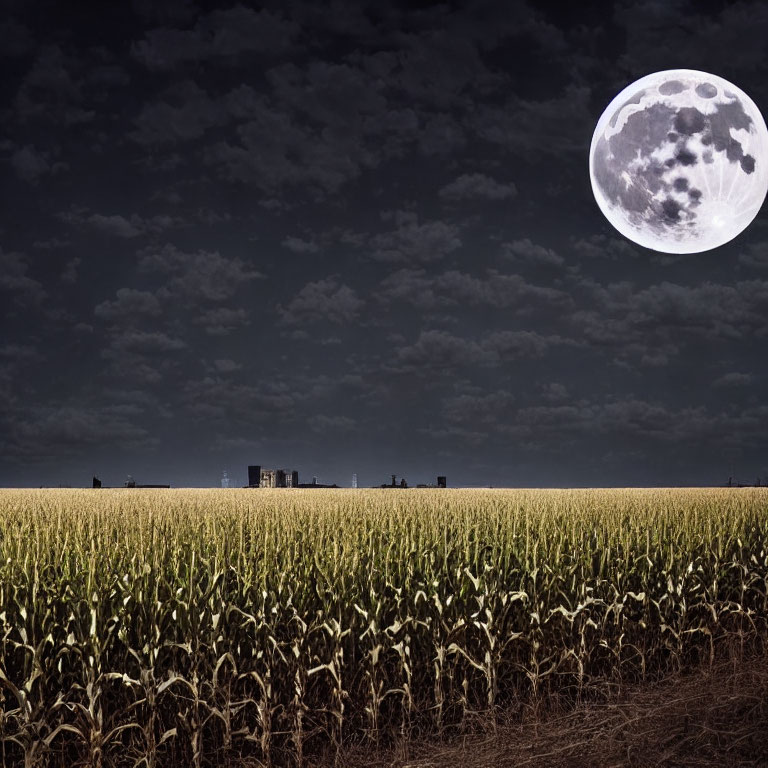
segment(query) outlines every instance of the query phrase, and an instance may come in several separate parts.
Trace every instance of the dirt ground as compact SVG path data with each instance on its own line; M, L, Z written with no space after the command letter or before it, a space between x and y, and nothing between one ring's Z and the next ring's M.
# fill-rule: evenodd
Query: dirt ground
M467 736L455 743L423 742L397 746L386 753L373 754L364 750L348 752L337 765L346 768L675 768L709 767L726 768L768 767L768 656L762 655L745 660L724 662L657 683L628 689L602 704L585 704L562 714L537 719L516 717L496 726L495 732Z

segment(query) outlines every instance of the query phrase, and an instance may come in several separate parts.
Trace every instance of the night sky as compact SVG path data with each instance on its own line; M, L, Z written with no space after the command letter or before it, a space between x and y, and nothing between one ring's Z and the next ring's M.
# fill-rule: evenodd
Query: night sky
M449 486L713 485L768 476L768 218L764 210L740 237L710 252L675 257L635 246L610 226L592 196L587 159L594 126L610 100L629 83L653 71L683 67L713 72L735 83L768 113L768 5L762 2L572 3L572 11L549 13L532 2L419 3L306 2L248 5L178 2L71 4L4 0L0 20L0 187L0 486L89 485L94 473L107 485L121 485L129 473L140 483L217 486L223 470L243 485L248 464L299 469L302 481L375 485L397 473L415 485L447 474Z

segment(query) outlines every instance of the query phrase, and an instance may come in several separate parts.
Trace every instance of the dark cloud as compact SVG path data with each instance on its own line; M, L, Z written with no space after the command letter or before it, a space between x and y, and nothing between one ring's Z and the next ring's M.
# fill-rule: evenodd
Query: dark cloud
M548 382L541 387L543 400L555 403L569 400L569 393L567 387L563 384L559 382Z
M23 254L5 251L0 247L0 291L5 292L10 301L22 304L42 304L47 295L41 283L29 275L29 265Z
M342 483L356 471L362 485L384 483L392 470L417 481L446 473L450 484L712 484L742 470L747 478L766 473L766 413L759 396L768 372L761 349L767 335L766 226L759 216L739 238L709 253L672 255L647 250L619 236L592 198L587 156L594 126L606 104L633 79L666 67L686 66L724 74L761 104L767 98L765 46L768 18L762 4L620 3L549 9L530 2L449 4L293 3L289 5L134 1L117 11L14 4L0 25L3 198L0 225L0 484L87 483L93 470L115 485L129 472L177 484L215 484L225 466L237 478L250 462L283 464Z
M501 245L504 255L514 260L521 260L539 264L558 267L562 266L565 262L564 258L552 249L533 243L528 237Z
M59 45L48 45L41 48L28 72L23 79L16 95L15 106L16 115L23 122L38 120L55 123L60 121L67 125L76 125L91 122L96 114L94 110L83 108L84 96L81 82L74 73L80 66L78 60L66 54Z
M750 407L737 414L721 411L712 412L700 405L676 409L661 403L632 398L601 403L589 400L557 405L534 405L516 408L510 396L498 392L481 396L450 398L443 402L446 419L454 426L468 428L483 424L483 433L487 440L495 434L512 437L523 442L526 448L539 451L548 450L554 437L565 446L572 446L589 434L602 436L603 440L615 438L634 440L636 445L643 446L648 442L671 446L689 444L693 441L701 441L711 448L723 447L744 441L756 446L761 440L760 430L768 423L768 408L761 406ZM496 418L481 416L485 402ZM729 425L742 436L735 440Z
M222 336L227 335L239 328L248 325L250 321L248 311L242 308L233 309L225 307L217 307L206 311L197 318L196 323L203 326L207 334L213 336Z
M588 259L608 259L616 261L640 258L648 258L648 252L628 240L617 236L611 237L601 234L595 234L585 238L576 239L573 243L573 247L578 256Z
M87 225L100 232L122 238L133 238L142 234L141 229L124 217L120 215L113 215L91 214L82 223Z
M151 292L125 288L120 288L116 294L116 299L103 302L95 307L94 312L96 316L105 319L121 319L129 322L135 319L141 319L147 316L158 316L162 310L161 302L157 296Z
M439 155L445 155L463 148L467 143L466 131L460 122L447 113L435 113L428 117L423 124L419 133L419 148L426 156Z
M501 183L482 173L462 174L439 190L439 196L445 200L456 201L472 199L501 200L516 197L517 189L513 182Z
M342 415L336 415L318 414L310 418L310 424L312 429L317 432L323 434L329 431L349 432L357 427L357 423L355 419Z
M35 240L31 246L35 249L42 249L46 250L53 249L68 248L71 244L70 240L57 237L44 240Z
M545 336L533 331L498 331L479 339L468 338L437 329L421 331L413 343L399 348L395 362L386 366L399 372L430 373L436 370L446 371L477 366L493 368L505 363L524 358L540 357L553 347L573 344L573 342L555 335Z
M482 344L474 340L468 339L440 330L429 330L421 332L412 344L397 349L396 368L403 372L410 372L438 370L449 370L468 366L487 365L494 359L492 351L483 348Z
M208 376L201 379L187 381L184 385L182 393L182 401L188 413L198 418L222 420L235 413L238 420L248 423L270 423L295 420L299 413L297 406L309 396L290 389L282 381L272 381L259 384L249 384L225 379L219 376Z
M582 333L590 339L623 343L656 337L672 341L676 334L693 334L708 338L741 339L750 335L765 336L768 332L768 282L756 280L738 282L732 285L701 283L697 285L682 285L666 282L635 291L630 284L590 285L592 298L599 309L577 311L572 319L581 326Z
M513 155L520 156L530 155L560 157L588 151L595 122L594 112L590 104L591 90L586 86L569 85L563 93L550 99L538 100L524 99L511 95L502 106L485 106L477 110L472 120L472 126L478 137Z
M768 269L768 243L762 242L758 242L748 245L745 251L739 255L739 263L746 267L761 270Z
M34 347L27 345L6 344L0 348L0 357L7 361L20 362L41 360L41 353Z
M739 387L748 386L752 384L755 378L752 374L739 372L729 372L719 377L713 382L713 386L721 388Z
M181 226L183 222L178 218L163 214L145 217L134 214L127 217L119 214L110 214L92 213L88 209L73 208L58 215L62 221L82 229L89 229L110 236L126 239L130 239L149 234L159 234L165 230Z
M506 274L490 268L485 275L477 276L455 270L451 270L438 274L428 273L423 269L406 269L397 270L380 283L379 299L388 302L406 302L425 310L437 308L469 306L484 306L498 308L514 308L519 311L539 305L556 304L568 304L570 300L566 293L558 289L532 284L518 274Z
M283 324L288 326L297 325L305 326L324 321L339 324L348 324L357 318L364 304L351 287L339 282L334 276L306 284L290 301L284 308L280 308L280 317Z
M684 0L663 3L646 0L642 2L623 2L617 6L614 17L626 39L626 51L618 58L621 69L626 72L638 72L638 66L649 72L648 62L657 61L656 70L676 68L687 62L689 68L712 72L737 72L754 77L754 73L764 62L764 40L762 33L768 23L768 9L760 2L744 2L723 5L717 11L696 13ZM664 34L659 36L659 30L664 30Z
M223 179L255 187L265 193L273 195L286 187L292 187L314 198L322 198L337 191L346 183L360 176L364 168L377 165L377 151L367 145L354 126L330 124L317 128L304 120L298 120L289 112L276 108L264 97L247 86L242 86L229 95L227 102L237 118L246 118L237 125L235 137L216 143L205 151L205 160Z
M501 417L509 413L513 409L515 397L512 393L501 390L489 393L478 395L463 394L458 396L446 398L442 404L442 414L447 423L470 425L476 429L481 427L484 431Z
M17 462L57 460L64 454L84 455L105 445L121 445L128 449L143 450L156 446L158 442L146 428L136 423L141 414L141 409L135 407L117 406L92 407L75 404L36 406L15 415L0 443L6 455L12 455Z
M171 337L161 332L127 331L123 331L113 340L113 349L117 352L172 352L182 349L187 345L180 339Z
M78 271L83 259L79 257L75 257L67 262L67 263L61 274L61 281L66 284L73 284L77 282L78 276Z
M394 230L377 234L368 240L372 258L380 261L417 263L422 262L434 262L442 259L452 252L461 247L462 242L459 236L459 229L456 225L439 220L426 221L420 222L417 213L399 210L387 215L386 219L394 221Z
M204 300L214 302L222 301L232 298L241 287L263 277L262 273L252 268L242 258L223 255L217 251L184 252L169 243L159 249L149 248L142 251L139 263L139 270L150 273L159 273L165 276L166 282L157 294L166 300L174 299L193 302Z
M19 178L31 184L37 184L41 177L45 176L51 172L52 168L45 155L36 151L34 147L30 146L26 146L15 151L10 158L10 164Z
M305 240L299 237L289 236L282 241L282 245L287 249L295 253L303 254L310 253L316 253L319 249L318 244L311 240Z
M196 139L202 137L209 128L225 123L230 119L224 105L210 98L204 90L192 80L186 80L171 87L157 100L144 105L139 115L134 120L135 130L130 134L132 139L140 144L151 146Z
M186 65L213 60L230 63L244 54L255 53L262 56L284 52L291 46L292 40L298 33L298 26L278 15L266 10L256 11L240 4L225 10L218 10L200 16L192 29L184 30L165 27L148 31L143 39L134 43L131 50L134 57L150 70L167 70Z
M242 365L236 361L226 358L213 360L213 363L215 370L220 373L232 373L242 369Z

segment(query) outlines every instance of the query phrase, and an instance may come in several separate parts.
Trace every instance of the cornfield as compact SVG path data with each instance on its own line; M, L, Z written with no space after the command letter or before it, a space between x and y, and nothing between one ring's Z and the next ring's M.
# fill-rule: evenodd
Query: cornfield
M0 759L3 767L70 766L301 766L339 754L344 744L368 742L373 746L424 734L456 733L497 712L584 700L610 687L651 679L715 659L721 647L764 648L768 633L768 490L762 489L519 490L110 490L0 491Z

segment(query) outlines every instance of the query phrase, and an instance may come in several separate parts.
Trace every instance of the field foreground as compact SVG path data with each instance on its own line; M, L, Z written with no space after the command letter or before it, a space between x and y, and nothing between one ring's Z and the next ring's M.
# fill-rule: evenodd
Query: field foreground
M737 768L765 768L768 764L768 657L735 658L711 666L706 665L684 674L675 674L658 683L633 685L598 702L585 702L563 713L548 713L543 718L508 716L495 723L479 723L475 733L447 743L435 740L396 744L385 752L376 753L366 748L349 749L340 762L346 768L539 768Z
M598 705L624 691L728 658L764 658L768 629L768 489L718 489L526 491L488 490L106 490L0 491L0 758L2 766L287 766L340 761L354 749L377 750L476 732L478 725L533 722L551 712Z

